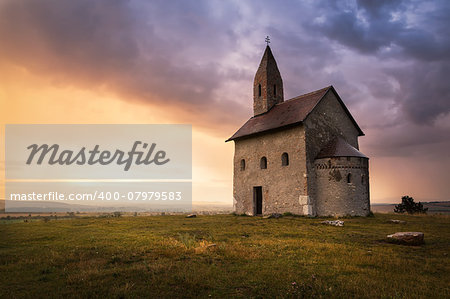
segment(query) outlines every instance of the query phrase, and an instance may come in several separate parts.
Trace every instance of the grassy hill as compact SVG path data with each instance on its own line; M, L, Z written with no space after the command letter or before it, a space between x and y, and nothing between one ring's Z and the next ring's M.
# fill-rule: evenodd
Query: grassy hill
M182 216L127 217L111 218L79 218L43 221L3 220L0 224L0 298L29 297L107 297L111 298L162 297L228 297L349 298L450 298L450 216L419 216L375 214L375 217L345 219L344 228L319 224L324 218L284 217L280 219L267 219L226 215L201 216L189 219ZM421 231L425 233L425 245L415 247L389 244L384 241L386 235L398 231ZM407 224L395 224L388 221L393 218L404 220Z

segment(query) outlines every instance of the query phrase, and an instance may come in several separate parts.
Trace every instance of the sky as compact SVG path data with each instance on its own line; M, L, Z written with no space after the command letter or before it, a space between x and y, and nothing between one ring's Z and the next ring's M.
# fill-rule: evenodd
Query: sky
M360 150L370 158L371 203L399 202L402 195L409 195L420 201L450 200L450 80L450 1L442 1L203 1L39 0L1 0L0 5L0 45L1 165L4 169L4 124L24 123L187 123L193 125L193 201L232 203L232 173L233 143L224 143L252 114L252 91L253 79L265 47L264 37L270 36L272 50L283 78L285 100L333 84L366 136L359 138Z

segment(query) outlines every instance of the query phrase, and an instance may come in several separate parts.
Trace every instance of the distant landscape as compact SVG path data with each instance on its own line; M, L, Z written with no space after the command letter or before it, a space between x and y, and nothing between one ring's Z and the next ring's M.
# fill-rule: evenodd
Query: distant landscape
M141 215L158 215L162 213L159 211L154 211L145 205L135 207L135 208L127 206L97 206L77 204L71 204L56 202L55 203L51 202L44 205L40 203L30 210L25 207L18 207L14 209L8 209L8 213L5 212L5 200L0 200L0 218L2 217L26 214L26 215L30 214L34 215L39 214L44 215L52 213L63 214L70 212L78 214L89 214L110 213L116 211L121 211L127 213L137 212ZM230 204L219 202L192 202L192 212L201 214L232 213L234 207ZM173 211L173 213L181 213L184 211Z
M118 210L126 212L134 212L134 210L128 207L123 209L110 207L95 207L76 204L54 203L52 204L58 208L54 212L62 213L71 212L80 212L89 213L89 211L97 213L103 213L113 212ZM201 214L216 213L233 213L233 206L230 204L219 202L193 202L192 207L192 212ZM434 201L432 202L422 202L425 208L428 208L428 214L450 214L450 201ZM372 212L377 213L393 213L396 204L376 203L371 205ZM0 217L5 217L5 201L0 199ZM154 212L144 208L141 208L135 211L146 214ZM37 210L31 214L41 213L39 214L47 214L48 208L42 208L42 211ZM18 210L8 214L26 213L29 211L23 210ZM155 214L159 214L157 211Z

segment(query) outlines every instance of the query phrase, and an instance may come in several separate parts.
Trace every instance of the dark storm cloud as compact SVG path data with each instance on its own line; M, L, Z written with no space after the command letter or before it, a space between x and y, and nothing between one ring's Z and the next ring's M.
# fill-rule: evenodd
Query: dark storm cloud
M447 16L450 11L450 5L448 1L442 2L428 2L433 7L426 7L426 3L411 1L380 1L358 0L355 5L343 5L344 2L333 2L328 5L323 5L320 11L324 17L323 22L313 23L308 26L321 32L330 38L351 48L366 54L384 54L384 57L393 57L398 58L406 55L412 58L428 61L435 61L450 58L450 40L446 37L447 33L441 29L450 27L450 20Z
M322 11L326 17L320 22L308 26L321 32L331 39L349 48L366 55L377 55L381 62L388 60L392 61L392 67L386 67L385 72L395 78L400 85L400 91L393 96L401 106L403 111L411 121L423 123L432 123L438 116L450 113L450 86L447 82L450 75L450 40L447 32L444 28L450 28L450 3L446 1L425 2L405 1L357 1L356 5L343 7L338 4L327 6ZM384 92L371 88L375 95ZM406 67L403 62L409 62Z
M448 80L450 77L450 62L430 62L426 63L418 62L413 65L402 68L386 70L387 72L393 74L400 84L401 90L396 94L395 98L401 105L406 114L414 121L420 123L431 123L437 116L449 114L450 108L450 85Z
M230 123L229 116L231 111L239 113L235 103L224 104L214 97L213 92L226 78L239 70L232 67L228 69L226 74L221 72L217 62L226 54L224 44L228 50L233 49L233 31L219 29L234 18L226 16L208 17L208 6L188 5L186 1L170 2L137 3L126 1L7 1L0 4L0 38L2 45L0 52L2 59L25 67L32 72L52 77L58 81L87 88L106 88L112 90L129 99L135 99L163 105L177 106L199 114L203 112L205 121L221 118L226 123ZM215 54L215 60L207 56L212 50Z

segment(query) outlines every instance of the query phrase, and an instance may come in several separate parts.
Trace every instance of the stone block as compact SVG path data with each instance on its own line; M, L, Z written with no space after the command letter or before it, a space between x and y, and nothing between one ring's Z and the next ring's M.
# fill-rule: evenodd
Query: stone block
M424 243L424 233L420 232L397 232L395 233L387 236L387 238L390 242L398 244L411 245L420 245Z

